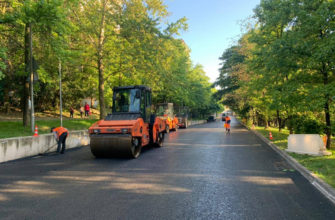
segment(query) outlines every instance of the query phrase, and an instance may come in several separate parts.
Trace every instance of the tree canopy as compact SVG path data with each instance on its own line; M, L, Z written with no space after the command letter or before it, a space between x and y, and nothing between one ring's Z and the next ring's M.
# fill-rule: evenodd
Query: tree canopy
M330 139L332 132L332 122L331 117L334 113L333 99L335 95L334 55L335 47L334 41L335 37L335 2L328 0L317 1L301 0L262 0L254 11L255 25L247 31L235 45L225 51L220 59L223 61L220 75L216 83L222 88L218 93L226 105L228 105L252 123L267 126L272 123L280 129L287 126L292 133L323 133L328 136L327 147L330 147Z
M29 49L30 33L33 41L33 64L34 74L39 78L34 84L34 96L36 100L36 110L41 111L58 108L59 99L58 66L62 65L62 86L65 108L72 106L79 108L80 100L87 97L99 99L100 118L104 117L112 105L112 87L139 84L149 85L153 90L153 99L155 103L170 102L183 106L187 106L196 114L204 115L215 112L219 107L213 96L214 91L201 65L193 65L190 56L190 50L183 40L178 38L179 32L187 30L187 18L182 18L173 22L169 22L167 6L160 0L52 0L48 1L40 0L5 0L0 2L0 91L3 95L2 103L21 108L25 116L23 124L27 125L28 113L30 54ZM9 94L14 94L11 98Z

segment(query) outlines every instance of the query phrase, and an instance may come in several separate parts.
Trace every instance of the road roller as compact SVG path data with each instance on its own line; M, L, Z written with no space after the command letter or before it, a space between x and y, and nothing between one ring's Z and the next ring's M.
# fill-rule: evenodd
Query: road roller
M188 107L184 106L180 106L178 107L177 108L177 113L176 115L178 119L178 128L185 128L185 130L188 126Z
M164 120L166 125L165 130L166 134L170 132L170 130L176 131L178 127L178 118L174 114L173 103L161 103L156 105L156 114L160 119Z
M113 102L112 113L107 115L106 118L95 123L89 128L90 144L91 153L96 157L119 157L136 158L140 155L142 147L150 144L157 147L162 147L164 138L165 126L166 128L165 121L151 113L151 89L146 86L139 85L133 86L117 87L113 88Z

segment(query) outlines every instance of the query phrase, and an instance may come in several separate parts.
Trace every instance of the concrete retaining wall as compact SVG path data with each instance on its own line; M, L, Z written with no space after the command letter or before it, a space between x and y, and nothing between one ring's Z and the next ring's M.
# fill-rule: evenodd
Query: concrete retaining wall
M38 137L20 137L16 138L0 139L0 163L8 161L36 155L56 151L57 147L57 144L53 134L45 134ZM85 131L76 131L70 132L66 142L66 149L73 148L89 144L89 138L88 133L85 129Z
M206 120L188 120L187 122L187 126L190 126L199 124L203 124L207 122Z

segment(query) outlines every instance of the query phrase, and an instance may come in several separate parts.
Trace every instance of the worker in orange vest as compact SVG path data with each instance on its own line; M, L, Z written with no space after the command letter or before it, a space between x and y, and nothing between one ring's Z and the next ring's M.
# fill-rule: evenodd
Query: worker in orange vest
M59 153L64 154L65 150L65 147L66 139L68 135L68 130L66 128L62 127L59 127L55 128L51 128L51 131L54 135L56 139L58 145L57 150L57 152L61 152ZM61 146L62 144L62 148L61 150Z
M227 132L230 132L230 126L231 118L227 115L225 118L225 123L224 127L225 127Z

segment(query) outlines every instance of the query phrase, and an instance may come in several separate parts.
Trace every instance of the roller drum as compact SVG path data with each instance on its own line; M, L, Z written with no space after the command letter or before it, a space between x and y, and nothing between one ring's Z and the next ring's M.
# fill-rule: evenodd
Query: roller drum
M90 148L93 155L97 157L117 157L136 158L139 156L141 148L138 139L133 139L131 135L125 134L91 134L90 137Z

